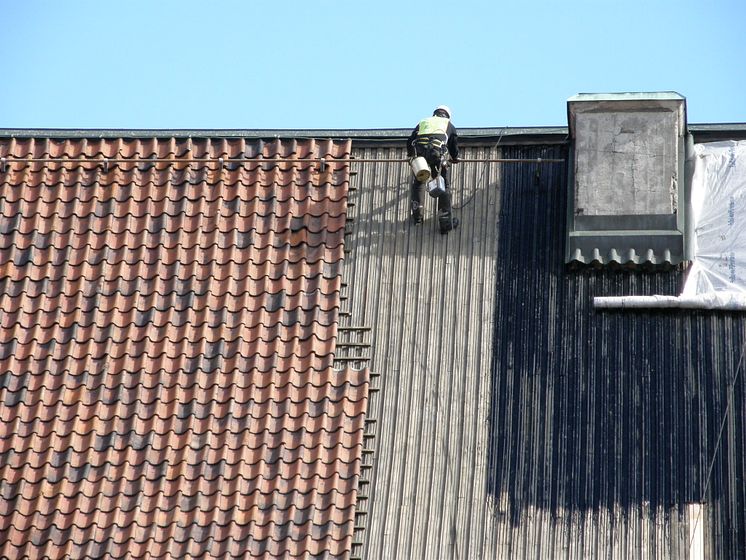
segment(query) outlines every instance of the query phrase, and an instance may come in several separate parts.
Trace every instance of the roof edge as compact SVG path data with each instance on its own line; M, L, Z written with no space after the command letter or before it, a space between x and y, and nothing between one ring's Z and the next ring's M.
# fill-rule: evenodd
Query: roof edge
M568 103L589 102L614 101L686 101L685 97L677 92L673 91L658 91L654 92L632 92L598 93L579 93L568 98Z
M362 139L387 139L407 138L411 132L412 128L352 129L86 129L64 128L0 128L0 137L45 138L86 138L90 139L109 138L232 138L277 139L317 138ZM491 127L489 128L459 128L459 137L492 137L526 135L566 135L567 127Z
M64 128L0 128L0 138L100 139L123 138L137 139L148 138L238 138L261 139L352 139L353 141L388 142L407 139L412 130L408 128L356 129L86 129ZM468 142L481 142L493 140L508 144L513 143L565 143L569 141L567 126L555 127L511 127L459 128L459 139ZM714 123L712 124L689 124L688 129L694 136L696 141L704 141L720 139L746 139L746 123Z

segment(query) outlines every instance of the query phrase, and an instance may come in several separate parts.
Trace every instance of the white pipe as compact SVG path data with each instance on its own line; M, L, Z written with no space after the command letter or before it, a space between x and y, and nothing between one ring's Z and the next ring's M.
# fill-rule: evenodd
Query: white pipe
M657 308L675 308L696 309L733 310L746 311L746 293L740 292L726 292L713 292L691 296L665 296L661 295L643 296L594 297L593 306L598 309L634 309Z

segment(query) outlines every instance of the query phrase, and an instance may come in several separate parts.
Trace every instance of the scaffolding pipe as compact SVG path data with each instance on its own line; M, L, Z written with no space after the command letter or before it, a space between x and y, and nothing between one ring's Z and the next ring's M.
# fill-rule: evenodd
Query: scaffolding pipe
M676 309L696 309L738 311L746 311L746 294L735 292L712 292L688 296L666 296L662 295L640 296L594 297L593 304L596 309L651 309L655 308Z

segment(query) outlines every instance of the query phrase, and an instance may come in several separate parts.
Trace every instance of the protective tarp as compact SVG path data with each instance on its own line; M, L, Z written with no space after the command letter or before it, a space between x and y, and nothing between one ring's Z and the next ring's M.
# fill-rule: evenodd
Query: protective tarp
M695 168L691 194L694 230L693 241L693 262L682 293L683 297L700 294L717 293L727 297L723 292L733 292L741 297L746 295L746 141L728 141L695 145Z

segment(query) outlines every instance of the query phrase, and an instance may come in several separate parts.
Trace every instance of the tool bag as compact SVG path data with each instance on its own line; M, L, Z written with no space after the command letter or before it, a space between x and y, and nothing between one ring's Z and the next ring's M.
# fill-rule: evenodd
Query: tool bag
M441 175L437 176L426 183L426 190L429 195L435 198L438 198L446 193L446 188L445 181Z

